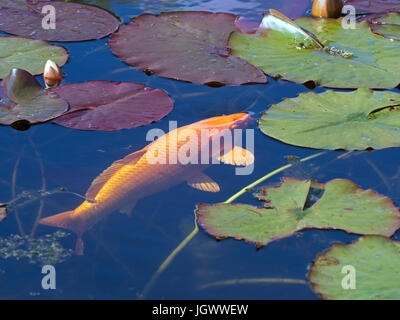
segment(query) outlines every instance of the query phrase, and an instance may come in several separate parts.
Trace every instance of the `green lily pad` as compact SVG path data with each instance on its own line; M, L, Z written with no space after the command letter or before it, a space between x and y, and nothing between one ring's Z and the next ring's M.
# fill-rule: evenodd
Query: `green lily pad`
M318 255L315 261L310 267L308 276L314 292L324 299L356 300L395 299L400 299L400 271L399 267L400 263L400 247L399 243L384 237L378 236L367 236L360 238L356 241L350 244L336 244L323 253ZM355 275L353 284L350 281L350 276ZM351 268L354 273L347 274Z
M22 121L31 124L40 122L44 122L57 117L61 115L68 110L68 102L59 97L57 93L51 91L45 90L29 72L19 69L13 69L8 77L4 79L0 88L0 124L7 125L12 125Z
M230 42L232 54L245 59L271 76L301 83L312 81L322 86L336 88L395 88L400 82L400 65L397 61L400 54L400 43L390 41L371 32L368 21L357 23L355 29L346 29L342 27L342 19L315 19L307 17L303 17L295 20L296 24L315 35L326 48L311 48L299 45L293 37L276 29L265 29L261 23L259 30L254 34L246 34L235 32L231 35Z
M388 91L375 91L364 88L349 92L337 92L329 90L320 94L316 94L312 92L301 94L297 97L292 99L287 99L276 105L271 106L263 115L259 121L259 126L262 132L269 136L289 144L313 148L326 149L364 150L369 148L378 149L400 146L400 94Z
M348 180L340 179L333 180L325 184L321 184L311 180L300 180L292 178L283 178L281 184L275 187L264 187L256 197L265 203L263 208L242 204L217 204L211 205L199 204L195 212L200 225L211 235L220 239L231 237L239 240L243 239L259 246L265 245L270 242L290 236L300 230L313 228L322 229L340 229L350 233L391 236L400 226L400 218L398 210L389 198L382 196L371 190L363 190L352 182Z
M400 40L400 13L394 12L389 14L375 18L370 20L371 26L371 31L386 38L396 40Z
M11 69L16 68L23 69L34 75L42 74L45 63L50 59L57 63L60 66L64 65L68 59L67 51L62 47L52 45L45 41L39 40L34 40L18 37L14 37L0 36L0 79L5 77L10 73Z

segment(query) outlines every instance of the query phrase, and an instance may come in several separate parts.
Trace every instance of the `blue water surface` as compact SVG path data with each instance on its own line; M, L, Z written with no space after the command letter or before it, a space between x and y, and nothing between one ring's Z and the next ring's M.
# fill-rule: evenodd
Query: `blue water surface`
M67 84L92 80L133 81L164 89L175 101L174 110L162 120L149 126L112 132L96 132L75 130L48 123L35 126L27 131L16 131L9 127L0 127L0 202L6 202L26 191L31 192L42 189L41 161L42 160L47 191L63 187L83 195L94 178L113 162L147 145L146 134L151 128L160 128L167 132L170 119L182 126L208 117L251 110L257 119L270 105L311 90L302 85L270 79L269 84L214 88L147 75L130 67L115 57L107 46L108 37L100 40L76 43L54 43L66 47L70 56L69 62L63 67ZM195 205L199 203L215 203L224 201L239 190L267 173L286 164L285 155L304 157L319 151L284 144L266 136L256 129L255 138L255 170L250 176L236 176L233 166L223 165L211 167L205 172L221 185L221 193L205 193L182 184L148 198L139 201L131 217L116 213L101 221L85 234L85 255L72 257L57 265L57 290L44 291L41 286L41 266L12 258L0 261L0 298L44 299L136 299L165 258L193 229ZM306 280L307 267L317 255L338 241L349 242L358 237L339 231L308 230L286 239L274 242L259 250L243 241L229 240L217 241L201 230L153 285L146 298L153 299L317 299L309 285L293 284L243 284L202 288L204 285L218 281L249 278L289 278ZM346 152L332 152L286 171L283 175L301 178L312 178L322 182L337 178L349 178L366 190L371 188L397 202L399 198L399 148L379 151L353 153L342 159L336 158ZM126 23L133 17L145 12L155 13L173 10L206 10L231 12L257 21L269 7L281 6L282 1L244 0L208 0L142 1L116 0L112 1L81 1L82 3L95 4L112 11ZM44 198L43 217L74 209L83 200L69 193L58 193ZM29 234L39 210L40 202L36 201L19 209L18 213L25 233ZM19 232L14 213L1 222L0 237L6 237ZM73 233L61 241L64 248L74 248L76 237ZM235 202L258 205L251 193L247 193ZM36 237L55 232L55 228L38 226ZM282 174L269 179L264 185L278 184ZM315 88L313 92L324 92L325 88ZM15 190L13 195L13 174L15 174Z

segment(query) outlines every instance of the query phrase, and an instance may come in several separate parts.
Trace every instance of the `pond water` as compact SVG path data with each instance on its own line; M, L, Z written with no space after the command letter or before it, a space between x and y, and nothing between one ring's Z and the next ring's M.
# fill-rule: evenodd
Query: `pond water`
M147 75L128 66L114 56L106 45L108 37L100 40L76 43L54 43L66 47L70 56L69 62L63 67L68 84L93 80L128 81L141 82L151 87L164 89L175 101L174 110L162 120L148 126L112 132L96 132L73 130L49 123L34 126L26 131L16 131L9 127L0 127L0 202L7 202L19 195L34 194L45 185L46 191L62 188L83 195L94 178L114 161L147 145L146 134L151 128L160 128L167 132L170 119L182 126L209 117L251 110L256 118L272 104L310 90L302 85L269 79L269 84L214 88ZM84 235L85 253L82 257L73 255L57 265L57 289L46 291L41 288L41 265L29 263L27 259L17 260L13 258L0 260L0 298L45 299L136 299L165 258L193 229L193 212L196 204L222 202L242 188L269 172L286 164L288 155L304 157L319 151L283 144L255 130L255 170L249 176L235 176L233 166L223 165L211 167L205 172L221 185L221 193L208 193L199 191L182 184L139 201L131 217L115 213L96 225ZM243 241L225 240L218 242L201 230L174 260L154 284L146 297L150 299L317 299L307 284L243 284L202 288L207 284L219 281L248 278L288 278L305 280L308 266L318 254L338 241L349 242L359 237L339 231L308 230L289 238L274 242L259 250ZM330 152L325 155L287 170L283 175L301 178L312 178L322 182L337 178L349 178L364 189L371 188L389 197L396 203L400 200L399 175L399 148L372 152L356 152L339 159L345 152ZM102 1L80 1L89 4L94 4L112 11L126 23L133 17L145 12L154 13L175 10L206 10L231 12L256 21L270 7L280 9L294 1L232 0L191 1L187 0L140 1L118 0ZM17 212L25 235L29 234L40 210L43 217L70 210L78 206L83 200L65 191L43 198L43 209L39 200L18 208ZM13 213L1 223L0 238L22 232ZM74 233L60 240L64 248L73 248L76 240ZM38 238L58 229L39 225L35 233ZM235 202L259 205L249 192ZM269 179L264 185L273 185L279 182L282 174ZM324 92L325 88L315 88L313 92Z

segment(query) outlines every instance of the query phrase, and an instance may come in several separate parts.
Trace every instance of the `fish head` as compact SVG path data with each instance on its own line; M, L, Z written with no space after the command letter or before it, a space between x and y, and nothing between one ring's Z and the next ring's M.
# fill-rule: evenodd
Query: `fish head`
M249 113L237 113L234 114L218 116L206 119L198 122L198 126L203 129L215 129L220 130L229 129L233 129L237 128L242 129L247 127L254 120Z
M241 137L243 134L242 130L248 127L251 123L255 121L249 113L237 113L235 114L225 115L209 118L196 123L197 128L202 130L201 136L202 152L206 149L210 149L207 151L211 158L217 158L221 155L225 154L230 151L238 142L241 143L241 140L236 142L237 134L238 133ZM234 132L235 130L240 130L240 132Z

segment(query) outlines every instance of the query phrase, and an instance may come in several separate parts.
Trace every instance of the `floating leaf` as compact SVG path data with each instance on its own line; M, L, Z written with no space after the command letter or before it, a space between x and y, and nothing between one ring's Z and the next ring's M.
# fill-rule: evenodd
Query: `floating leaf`
M276 10L270 9L270 14L264 14L261 25L259 27L258 32L267 32L270 30L275 30L281 33L281 34L295 43L297 48L302 49L316 49L324 47L314 35L300 27L293 21Z
M6 77L10 72L14 68L24 69L34 75L42 74L43 68L47 60L52 60L60 66L64 65L68 59L68 55L66 50L59 46L54 46L44 41L27 39L26 38L14 37L0 36L0 79Z
M0 124L7 125L12 125L22 121L30 124L44 122L57 117L64 113L68 108L68 103L59 97L56 93L45 90L29 72L19 69L13 69L8 77L4 79L0 88Z
M345 5L349 5L353 6L356 10L357 14L374 13L380 13L394 11L400 11L400 0L345 0Z
M108 12L102 9L92 6L77 3L65 2L43 1L27 1L24 6L19 2L11 7L7 7L11 2L0 0L0 30L17 35L37 39L53 41L82 41L102 38L116 31L119 27L119 23L118 19ZM47 28L47 23L45 17L48 13L46 9L42 14L42 8L47 5L52 5L55 9L55 28ZM42 24L43 20L46 27L45 29Z
M267 80L263 72L246 61L231 55L227 44L230 33L237 29L234 23L237 16L226 13L194 12L170 12L158 15L144 14L134 19L132 23L122 26L118 32L112 35L109 45L113 53L119 58L128 64L141 70L161 76L194 83L216 85L237 85L251 83L266 83Z
M370 20L372 33L373 32L386 38L396 40L400 40L400 13L393 12L387 15L381 16L375 18Z
M23 9L27 7L27 1L25 0L0 0L0 9L1 7L16 8ZM42 0L40 0L35 1L38 2Z
M275 187L265 187L257 197L265 203L263 208L242 204L218 204L212 205L198 204L196 211L196 215L200 224L208 233L217 238L223 238L232 237L239 240L244 239L248 242L252 242L259 246L264 245L272 241L291 236L297 231L313 228L324 229L340 229L351 233L380 235L391 236L400 226L400 218L398 210L393 204L389 198L382 196L371 190L363 190L349 180L339 179L333 180L325 184L321 184L310 180L300 180L292 178L283 178L281 184Z
M161 119L171 112L173 107L173 102L170 98L163 90L150 88L140 83L128 82L123 82L119 83L106 81L89 81L84 83L70 84L51 89L51 91L56 93L69 102L71 111L53 121L54 123L71 128L85 130L97 130L108 131L132 128L149 124Z
M311 265L308 276L312 286L313 291L321 297L325 299L356 300L395 299L400 299L400 289L399 285L400 279L400 244L384 237L376 236L366 236L361 238L350 244L336 244L323 253L318 255L314 263ZM353 286L354 290L348 287L351 283L349 277L355 275Z
M362 150L370 148L377 149L400 146L400 94L388 91L375 91L368 89L363 88L350 92L337 92L329 90L320 94L316 94L312 92L301 94L297 97L292 99L287 99L276 105L271 106L263 115L259 122L259 126L262 132L269 136L289 144L320 149L329 149Z
M397 62L400 51L400 43L387 40L374 34L370 31L368 21L357 23L355 29L346 29L342 27L342 19L316 19L304 17L295 20L296 24L314 34L327 47L308 49L292 37L288 37L286 33L271 29L267 30L260 28L256 34L245 34L234 32L231 37L230 42L232 53L259 67L269 75L300 83L311 81L326 87L341 88L357 88L361 87L376 88L394 88L400 83L400 66Z

